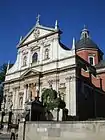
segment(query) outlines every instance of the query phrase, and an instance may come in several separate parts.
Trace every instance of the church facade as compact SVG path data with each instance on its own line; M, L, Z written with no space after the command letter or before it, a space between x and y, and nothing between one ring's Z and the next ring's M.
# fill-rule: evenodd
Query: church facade
M85 104L87 107L87 104L93 105L93 111L94 109L94 101L93 96L97 91L97 96L102 98L99 96L104 95L105 87L103 83L105 79L103 76L99 77L100 67L100 62L102 62L102 58L103 52L97 47L96 49L94 43L90 39L89 35L88 30L84 28L81 33L81 38L77 43L73 38L72 48L70 49L61 43L60 36L62 32L59 29L57 21L55 23L55 27L53 28L47 27L40 25L39 18L34 26L31 30L24 38L21 37L18 45L17 46L17 58L15 64L9 69L8 67L7 71L4 84L4 95L6 99L4 103L4 109L8 112L11 108L15 115L15 119L19 118L23 112L25 108L25 102L33 100L38 96L41 97L42 89L45 88L49 88L50 84L57 92L59 92L66 103L66 107L68 110L68 116L82 116L87 108L83 108L85 100L89 102ZM90 118L94 113L94 111L90 112ZM97 101L97 107L99 102ZM85 95L86 91L88 93ZM102 69L104 74L103 67ZM91 93L91 95L87 94ZM92 104L88 103L91 102ZM103 82L102 80L103 77Z
M38 94L40 98L41 96L41 92L43 88L48 88L51 83L54 90L64 93L64 97L66 102L66 106L69 110L69 114L73 115L74 117L76 114L76 82L76 71L75 66L76 68L75 52L74 45L71 51L64 45L60 42L60 36L61 32L58 27L57 22L57 20L55 24L55 28L51 28L45 27L39 24L38 20L34 28L21 40L17 46L17 59L15 63L12 68L10 68L7 72L4 85L4 95L6 95L6 102L5 107L8 111L8 109L11 103L13 104L12 109L12 110L17 111L20 115L20 112L24 110L24 106L26 101L28 100L29 101L31 97L33 101Z

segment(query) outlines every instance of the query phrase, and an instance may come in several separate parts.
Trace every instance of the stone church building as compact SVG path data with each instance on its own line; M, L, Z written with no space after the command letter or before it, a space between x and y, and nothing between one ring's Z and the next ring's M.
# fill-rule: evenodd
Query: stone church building
M105 113L103 112L101 107L103 107L105 103L105 62L103 59L103 53L95 43L91 39L89 35L89 31L85 28L81 31L80 40L76 42L73 37L73 41L71 49L67 47L61 42L60 37L62 32L59 28L57 21L55 23L55 27L53 28L47 27L40 24L39 18L38 18L35 25L28 33L25 37L21 37L19 42L17 46L17 56L16 61L12 67L7 69L4 85L4 90L5 102L4 100L1 108L8 112L11 108L15 115L15 119L19 118L23 112L25 108L25 103L29 101L34 100L37 96L41 97L42 89L45 88L49 88L49 85L52 85L53 89L54 89L61 94L62 98L66 103L66 107L68 110L68 116L78 116L84 119L88 116L88 118L99 117L104 117ZM41 98L38 99L41 100Z

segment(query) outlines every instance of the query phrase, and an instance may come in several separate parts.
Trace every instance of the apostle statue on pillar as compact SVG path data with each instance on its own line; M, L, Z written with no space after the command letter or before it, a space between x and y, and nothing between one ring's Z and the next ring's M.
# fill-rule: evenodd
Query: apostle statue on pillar
M29 91L29 102L32 101L32 93L33 92Z
M10 100L8 108L8 111L12 111L12 108L13 104L12 100Z
M1 106L1 110L4 111L5 109L6 99L6 95L3 96L3 101Z

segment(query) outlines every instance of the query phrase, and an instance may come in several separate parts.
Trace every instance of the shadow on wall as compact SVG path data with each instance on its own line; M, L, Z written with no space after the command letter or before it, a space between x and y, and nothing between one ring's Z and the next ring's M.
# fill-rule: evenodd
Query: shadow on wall
M84 85L84 87L81 86L83 86L82 82L83 82L82 80L78 80L77 89L77 115L79 116L79 120L83 120L96 119L105 119L105 112L103 108L104 105L105 107L105 95L99 92L100 91L96 89L98 88L93 87L93 88L88 87L90 86Z

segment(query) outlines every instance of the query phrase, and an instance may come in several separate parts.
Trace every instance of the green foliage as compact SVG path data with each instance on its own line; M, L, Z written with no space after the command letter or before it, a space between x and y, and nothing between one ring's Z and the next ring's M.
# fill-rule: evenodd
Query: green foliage
M42 97L41 98L44 105L47 109L47 110L51 111L49 110L54 110L54 108L62 109L65 108L66 104L65 103L60 97L61 96L57 97L58 95L57 91L56 91L51 88L50 89L46 88L48 89L43 89L42 92Z
M57 108L62 109L64 109L66 106L65 102L60 98L58 98L55 100Z
M7 64L5 62L4 64L0 66L0 83L1 85L3 81L4 83L5 77L5 76L7 68ZM13 65L14 64L9 64L9 68L11 68Z
M0 66L0 103L2 101L3 95L3 82L5 81L5 77L7 68L7 64L5 62L4 64ZM11 68L13 65L14 64L9 64L9 68Z
M0 85L3 81L4 83L5 77L7 66L7 64L3 64L0 68Z
M56 107L55 104L55 100L57 97L57 92L51 88L52 89L43 89L42 92L42 98L41 96L42 100L42 101L44 105L48 110L52 110Z

